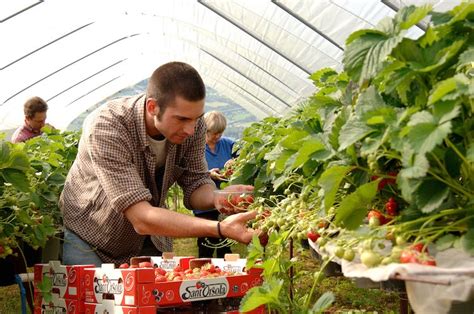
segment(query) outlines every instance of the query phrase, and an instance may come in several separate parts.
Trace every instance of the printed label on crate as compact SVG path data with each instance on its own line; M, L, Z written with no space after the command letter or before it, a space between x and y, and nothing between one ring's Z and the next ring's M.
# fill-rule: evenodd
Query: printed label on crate
M107 298L113 298L115 305L148 305L152 304L151 292L154 281L154 272L152 268L147 268L115 269L113 264L102 264L102 268L90 268L85 270L85 301L91 303L100 303Z
M179 292L182 300L185 302L190 301L194 301L217 298L222 298L226 296L229 290L229 286L228 281L223 277L218 278L207 278L203 280L187 280L182 282Z
M163 269L169 271L173 270L176 266L180 265L183 269L187 269L189 266L189 260L193 259L194 257L193 256L185 257L175 257L167 259L162 258L164 257L158 256L152 256L150 258L153 265L153 266L162 268Z
M238 259L234 261L225 261L224 259L220 258L212 258L211 260L212 264L216 265L217 266L223 271L229 272L232 273L241 273L245 272L246 260L247 259Z
M85 267L94 267L94 265L75 265L69 266L65 265L61 265L59 261L50 261L49 264L36 264L34 268L35 270L35 276L34 280L36 284L42 281L44 277L48 277L51 279L52 287L51 292L58 295L60 298L71 299L83 299L84 289L83 278L82 278Z
M123 296L124 288L123 282L130 282L133 287L134 277L127 273L127 277L123 281L119 276L118 278L112 274L112 279L106 274L102 274L101 278L95 277L94 280L94 292L97 294L111 294Z
M41 299L41 302L36 302L34 312L36 314L75 314L84 312L84 302L79 300L67 299L60 298L56 295L52 295L52 300L49 302L45 302L44 299Z

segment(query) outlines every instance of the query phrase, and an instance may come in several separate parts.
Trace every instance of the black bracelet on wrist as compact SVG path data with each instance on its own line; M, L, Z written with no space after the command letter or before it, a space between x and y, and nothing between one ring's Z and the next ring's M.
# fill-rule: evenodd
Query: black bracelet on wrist
M221 232L220 223L220 221L218 221L217 224L217 229L218 235L220 238L224 238L224 237Z

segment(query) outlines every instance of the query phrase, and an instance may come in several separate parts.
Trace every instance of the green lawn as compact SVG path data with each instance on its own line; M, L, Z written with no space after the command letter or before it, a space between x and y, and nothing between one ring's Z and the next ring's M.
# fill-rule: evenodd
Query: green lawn
M6 314L21 313L21 306L20 291L18 285L14 285L12 286L4 287L0 287L0 314Z

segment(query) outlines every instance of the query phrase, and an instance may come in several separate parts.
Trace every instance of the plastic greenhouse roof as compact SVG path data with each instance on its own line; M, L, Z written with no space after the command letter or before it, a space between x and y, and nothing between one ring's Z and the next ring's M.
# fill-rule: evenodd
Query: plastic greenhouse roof
M259 118L283 113L312 94L315 88L308 77L313 72L326 66L341 71L345 40L354 30L373 27L383 18L394 15L400 7L412 4L420 5L428 1L398 1L286 0L177 0L169 1L147 0L100 0L17 0L0 2L0 36L3 47L0 52L0 130L12 129L23 123L23 103L29 97L38 95L49 103L48 122L63 130L77 116L107 97L148 77L156 67L168 61L179 60L193 65L201 74L206 84L236 102ZM461 1L430 1L436 11L447 11ZM409 36L418 36L423 33L423 23L410 29Z

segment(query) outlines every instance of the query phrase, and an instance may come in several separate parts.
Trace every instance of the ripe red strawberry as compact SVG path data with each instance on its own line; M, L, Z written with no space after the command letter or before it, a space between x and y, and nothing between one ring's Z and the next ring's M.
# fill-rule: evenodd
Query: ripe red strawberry
M153 266L154 265L150 262L140 262L138 265L139 268L152 268Z
M410 246L411 249L418 252L427 252L429 248L425 247L424 243L419 242L419 243L414 244Z
M316 232L310 231L307 234L308 240L309 238L312 242L316 242L320 236L320 234Z
M264 248L268 243L269 237L267 233L265 232L261 232L259 235L259 239L260 245L262 245Z
M248 203L252 203L254 202L254 198L253 195L249 194L246 196L246 200Z
M216 268L215 265L211 264L209 264L208 270L210 273L214 273L216 272Z
M385 208L388 215L392 216L396 216L398 214L397 209L398 209L398 205L394 198L392 197L391 196L385 205Z
M166 276L162 275L158 275L160 274L156 275L155 276L155 283L164 282L168 281L167 280Z
M382 213L377 210L370 210L367 217L369 220L369 224L371 223L374 225L378 225L373 222L378 221L378 224L381 225L385 224L390 220L385 217Z
M243 200L242 196L240 195L232 195L230 203L235 206L239 206L239 205Z

